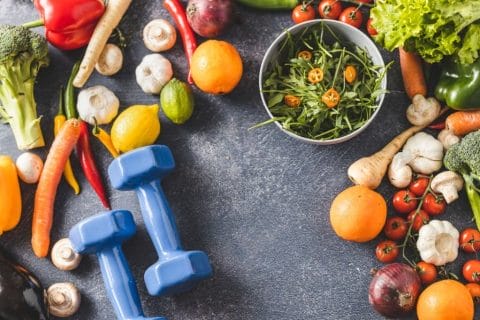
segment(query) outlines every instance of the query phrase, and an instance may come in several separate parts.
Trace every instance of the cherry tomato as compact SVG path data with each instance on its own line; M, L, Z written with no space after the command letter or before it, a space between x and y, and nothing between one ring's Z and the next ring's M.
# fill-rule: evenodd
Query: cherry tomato
M391 240L400 240L404 239L408 231L408 226L406 220L403 218L398 216L394 216L387 219L386 224L385 222L384 232L387 238Z
M292 20L293 20L295 24L298 24L315 18L315 10L312 5L307 4L303 3L303 4L298 5L293 9L292 14Z
M370 17L367 21L366 26L367 31L370 36L374 36L378 34L377 30L372 26L372 20Z
M433 264L422 261L421 261L417 263L416 268L421 280L424 285L427 285L434 282L436 280L437 276L437 270L435 266Z
M392 203L395 210L399 213L406 214L417 208L418 202L415 195L411 192L408 190L400 190L395 193L393 197Z
M378 260L383 263L389 263L395 261L399 254L399 250L397 245L394 241L388 240L384 240L377 245L375 253Z
M470 293L475 303L479 303L480 301L480 284L476 283L468 283L464 286L466 286Z
M478 260L469 260L463 265L462 272L464 277L466 281L471 282L479 282L480 280L480 261Z
M416 177L410 184L408 188L411 192L417 196L423 196L429 184L429 178L423 177Z
M352 26L358 28L362 25L363 20L363 16L359 8L353 7L348 7L342 11L339 17L339 20Z
M428 193L425 197L422 205L422 209L424 209L429 215L436 216L443 213L444 212L446 208L446 203L442 196L437 196L431 193Z
M467 228L461 232L459 239L460 247L463 251L467 252L472 253L480 251L480 231L477 230L472 228Z
M412 228L417 232L418 232L421 227L429 222L429 215L423 210L419 210L417 215L416 210L412 210L414 211L411 211L406 220L413 224ZM415 216L415 219L412 218Z
M338 19L342 11L342 5L340 1L338 0L323 0L319 3L318 10L319 14L321 18L328 19Z

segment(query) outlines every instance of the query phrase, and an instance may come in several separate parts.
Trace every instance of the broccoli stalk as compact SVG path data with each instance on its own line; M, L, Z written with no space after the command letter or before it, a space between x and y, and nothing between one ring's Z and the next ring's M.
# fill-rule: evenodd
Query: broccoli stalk
M476 185L480 185L480 130L467 135L458 143L452 146L446 153L444 159L444 164L447 169L454 171L462 175L464 179L466 191L477 227L480 231L480 188Z
M13 132L18 148L24 150L43 146L45 145L40 125L40 119L37 115L36 104L34 97L34 86L36 77L41 67L48 65L48 46L45 38L21 26L0 25L0 118L5 122L9 124Z

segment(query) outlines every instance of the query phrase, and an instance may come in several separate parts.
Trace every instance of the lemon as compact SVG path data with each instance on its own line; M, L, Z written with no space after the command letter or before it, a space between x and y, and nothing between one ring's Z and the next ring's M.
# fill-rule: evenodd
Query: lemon
M122 112L120 114L113 123L111 131L111 137L114 147L120 152L127 152L134 149L152 144L156 141L160 133L160 122L158 116L159 104L153 105L134 105L129 107Z

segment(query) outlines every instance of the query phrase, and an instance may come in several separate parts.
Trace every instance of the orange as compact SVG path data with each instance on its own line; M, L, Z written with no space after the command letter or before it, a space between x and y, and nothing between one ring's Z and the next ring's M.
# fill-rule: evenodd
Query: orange
M417 316L419 320L472 320L474 316L474 305L473 300L466 286L459 282L454 280L443 280L434 283L427 287L420 295L417 304Z
M243 73L243 65L240 55L234 46L227 42L215 40L208 40L197 47L191 59L190 65L191 75L197 87L201 90L207 93L218 94L223 94L231 92L238 85Z
M365 242L374 239L382 230L386 222L387 210L385 199L378 193L364 186L354 186L346 189L337 195L332 204L330 210L330 222L333 229L338 236L343 239L356 242Z

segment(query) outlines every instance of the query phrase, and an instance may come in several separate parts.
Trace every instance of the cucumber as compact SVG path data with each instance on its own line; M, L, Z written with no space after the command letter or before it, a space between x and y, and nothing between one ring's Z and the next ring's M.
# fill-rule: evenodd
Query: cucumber
M292 9L298 4L298 0L237 0L237 2L241 4L259 9Z
M160 101L161 107L166 117L174 123L177 124L184 124L191 116L194 109L194 100L192 90L188 84L173 77L163 88L160 95Z

